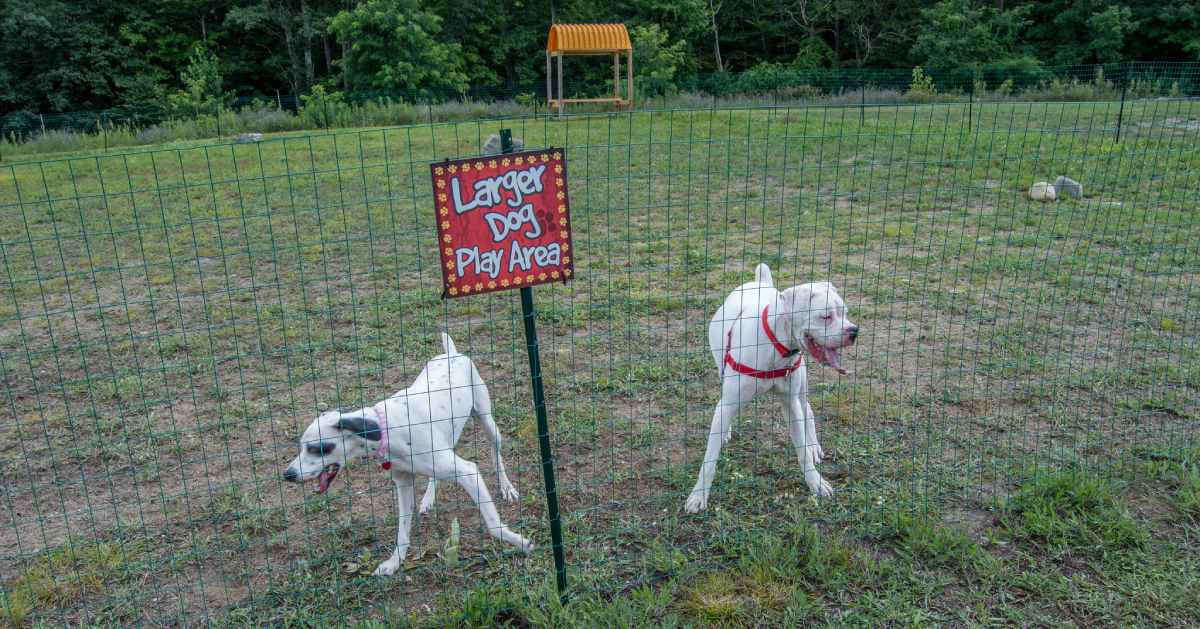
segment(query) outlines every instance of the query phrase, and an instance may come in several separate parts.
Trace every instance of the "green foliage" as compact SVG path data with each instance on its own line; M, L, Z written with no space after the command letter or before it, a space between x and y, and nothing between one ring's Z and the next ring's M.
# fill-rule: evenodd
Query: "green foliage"
M935 96L937 93L937 89L931 77L925 73L921 66L913 67L912 74L912 79L908 87L908 92L910 96Z
M460 525L458 519L454 518L451 523L450 533L442 548L441 557L445 566L449 569L456 569L459 563L459 553L461 546L461 538Z
M826 68L831 67L835 64L836 58L834 50L820 37L810 36L801 40L799 49L789 65L793 68Z
M973 74L987 84L996 85L1009 81L1011 86L1017 88L1027 88L1035 85L1044 79L1047 73L1038 59L1025 55L985 62L965 71Z
M29 616L47 608L73 605L87 596L99 592L112 585L138 579L138 573L131 564L145 556L144 544L134 543L99 542L91 544L65 547L35 558L19 577L5 586L5 590L0 596L0 625L24 626Z
M1078 472L1063 472L1038 477L1024 484L1006 503L1001 521L1014 536L1054 550L1074 548L1101 555L1113 550L1142 546L1148 539L1148 534L1116 500L1114 484L1106 479Z
M977 5L968 0L942 0L932 7L921 11L922 23L911 54L925 66L943 68L970 68L1019 55L1018 44L1020 32L1028 23L1028 7L1020 6L1004 11Z
M68 2L61 0L8 0L0 4L0 73L0 114L19 109L38 111L61 111L104 107L116 101L116 78L134 75L145 70L146 64L109 26L126 18L119 3Z
M775 63L761 63L740 74L731 83L727 91L746 94L786 92L788 94L801 97L817 96L821 91L809 84L813 77L813 71L795 66Z
M327 92L324 86L318 85L313 87L311 94L301 96L301 107L298 113L301 120L305 121L307 128L329 128L338 124L338 120L342 119L348 108L344 96L341 92Z
M1193 465L1181 474L1181 482L1173 497L1174 504L1180 512L1196 520L1200 520L1200 467Z
M669 34L655 23L647 26L638 26L631 29L630 34L634 50L634 64L636 92L643 96L658 96L676 92L675 78L677 73L686 60L685 41L670 42Z
M981 68L983 80L993 89L1011 77L1017 92L1050 79L1030 68L1135 59L1200 59L1200 0L1180 0L1169 3L1131 3L1120 0L1015 0L1001 4L969 0L882 0L873 3L826 0L764 3L751 0L616 0L606 3L583 0L542 0L455 2L451 0L237 0L229 2L122 0L77 3L66 0L7 0L0 8L0 118L21 110L38 113L129 107L147 110L129 118L142 125L157 120L169 95L185 107L208 107L211 101L197 100L181 69L191 65L197 43L219 57L223 89L238 97L303 95L319 83L330 91L413 90L420 97L458 95L468 88L515 93L539 87L544 79L543 49L552 13L559 22L621 22L628 26L638 48L635 79L649 96L694 88L701 79L716 86L735 79L701 78L720 69L735 74L752 69L756 89L775 91L805 82L779 83L786 72L815 68L923 66L934 71L941 88L968 86ZM602 62L572 70L572 84L582 91L600 90L611 76ZM14 122L4 128L22 135L30 130ZM943 71L960 66L970 70L954 75Z
M329 30L347 49L347 55L339 62L346 71L346 84L349 89L395 89L431 91L435 93L465 92L469 80L463 69L462 47L456 43L443 43L440 38L442 18L422 8L420 0L365 0L350 10L343 10L333 17L329 24Z
M1094 13L1087 18L1086 22L1088 34L1087 40L1087 48L1092 61L1103 63L1119 61L1126 36L1132 31L1136 24L1132 17L1132 11L1129 7L1120 5L1111 5L1102 11Z
M219 58L201 43L194 46L187 65L180 74L183 89L170 96L169 103L172 111L176 116L185 117L195 116L197 112L217 112L229 102L229 95L222 91L223 82Z

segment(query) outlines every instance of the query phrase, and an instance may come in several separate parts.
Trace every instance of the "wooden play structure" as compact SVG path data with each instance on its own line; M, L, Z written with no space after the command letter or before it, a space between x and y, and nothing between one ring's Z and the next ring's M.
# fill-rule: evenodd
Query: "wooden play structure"
M631 42L627 29L623 24L554 24L550 28L546 51L546 90L549 108L555 109L561 116L567 103L612 103L616 106L633 106L633 54ZM613 62L613 97L569 99L563 97L563 55L611 55ZM622 54L627 55L626 72L626 93L624 99L621 95L620 63ZM557 81L553 80L553 67L557 65ZM557 98L553 96L557 85Z

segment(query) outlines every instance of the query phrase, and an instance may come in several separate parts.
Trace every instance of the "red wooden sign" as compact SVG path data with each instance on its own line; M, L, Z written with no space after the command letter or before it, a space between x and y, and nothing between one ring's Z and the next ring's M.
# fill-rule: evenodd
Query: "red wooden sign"
M442 162L431 165L445 296L459 297L571 279L573 272L566 167L563 149L548 149Z

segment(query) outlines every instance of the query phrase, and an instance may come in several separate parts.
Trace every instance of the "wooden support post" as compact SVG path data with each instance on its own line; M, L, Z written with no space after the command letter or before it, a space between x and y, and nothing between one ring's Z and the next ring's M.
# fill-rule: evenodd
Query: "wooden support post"
M557 61L557 69L558 73L557 78L557 87L559 103L558 110L559 117L563 115L565 97L563 89L563 53L561 52L556 53Z
M552 71L551 53L546 50L546 94L548 105L548 109L552 110L554 105L553 96Z
M620 99L620 76L619 72L620 60L620 53L613 53L613 98ZM620 107L620 102L618 101L616 104L618 110Z
M628 105L631 109L634 104L634 86L633 63L633 54L632 49L628 52L627 75L627 85Z

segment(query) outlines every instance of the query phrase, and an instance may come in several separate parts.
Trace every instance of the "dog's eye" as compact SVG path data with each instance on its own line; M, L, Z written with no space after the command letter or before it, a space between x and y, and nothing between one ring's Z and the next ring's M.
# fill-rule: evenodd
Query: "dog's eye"
M319 442L321 443L309 444L306 448L309 454L316 456L323 456L327 455L334 450L337 444L329 442Z

